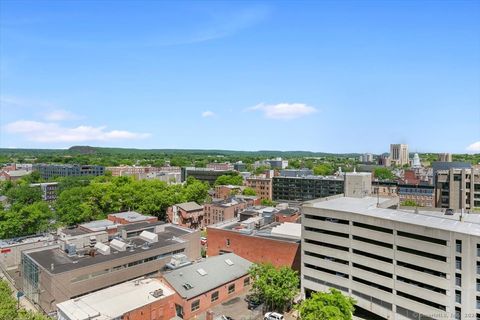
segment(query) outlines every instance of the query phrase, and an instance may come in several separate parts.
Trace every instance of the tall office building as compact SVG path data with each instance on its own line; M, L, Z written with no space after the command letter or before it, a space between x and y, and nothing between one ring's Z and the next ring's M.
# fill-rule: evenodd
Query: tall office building
M325 291L333 287L356 299L358 309L389 319L431 320L436 319L480 319L480 215L451 215L430 211L411 211L388 209L396 204L394 199L370 197L360 198L336 196L331 198L314 200L304 204L302 216L302 259L301 276L302 293L308 298L312 292Z
M409 156L408 145L404 144L391 144L390 147L390 156L392 163L393 164L397 165L402 166L406 164L409 164Z
M439 154L438 155L438 161L443 162L452 162L452 157L451 153L441 153Z
M474 208L480 208L480 170L473 168L451 168L447 170L439 170L435 171L435 206L441 208L461 209L470 210Z

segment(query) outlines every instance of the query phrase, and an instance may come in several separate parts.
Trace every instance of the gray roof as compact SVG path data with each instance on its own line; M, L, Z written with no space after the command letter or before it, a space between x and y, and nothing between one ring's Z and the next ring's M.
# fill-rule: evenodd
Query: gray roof
M152 243L148 249L138 249L143 245L145 241L137 237L131 239L132 243L136 245L137 248L133 252L129 250L113 254L113 249L112 254L108 255L97 254L96 256L92 257L87 255L82 257L78 256L70 257L62 250L57 246L53 248L38 248L31 251L24 251L24 253L45 269L48 273L56 274L71 271L79 268L91 266L97 264L115 260L124 261L126 260L120 260L128 256L139 255L139 257L144 257L144 253L147 251L169 246L178 243L183 240L174 239L189 233L187 230L173 226L165 227L165 231L158 233L158 242ZM51 265L54 264L54 270L51 270Z
M193 211L202 210L203 208L204 207L200 205L195 202L184 202L186 203L181 203L176 205L186 211Z
M164 275L165 280L170 284L181 297L189 299L205 293L241 277L247 274L252 263L245 259L232 253L210 257L198 263L169 272ZM197 270L202 268L206 274L202 276ZM187 290L184 286L187 283L193 287ZM230 266L225 260L229 260L233 263Z
M340 197L336 197L329 200L318 199L304 203L303 207L306 208L310 207L351 213L382 219L432 228L472 235L480 236L480 215L476 214L464 214L463 221L460 221L460 213L456 213L451 216L447 216L442 212L427 211L420 208L418 213L399 209L390 209L377 207L377 200L381 205L384 203L389 203L390 199L384 198L366 197L362 198Z
M138 222L147 220L151 218L152 218L152 216L140 214L140 213L133 211L128 211L124 212L109 214L115 217L124 219L131 222Z

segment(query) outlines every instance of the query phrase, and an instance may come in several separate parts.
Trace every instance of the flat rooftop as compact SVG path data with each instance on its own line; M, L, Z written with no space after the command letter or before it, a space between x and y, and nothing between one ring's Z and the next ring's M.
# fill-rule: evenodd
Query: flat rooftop
M208 226L208 227L226 230L239 233L248 236L267 238L275 240L291 242L299 242L301 238L301 224L297 223L284 223L274 222L263 226L259 229L251 229L243 227L242 225L245 221L240 222L238 218L231 220L213 225Z
M118 218L124 219L130 222L138 222L147 220L153 218L153 216L144 215L134 211L125 211L127 212L123 212L110 214L108 215L111 216Z
M135 247L134 251L127 250L125 251L117 251L111 247L111 254L105 255L98 253L93 257L88 255L82 256L68 256L64 251L57 247L43 250L25 252L25 254L35 261L48 272L53 274L57 274L74 270L79 268L86 267L112 260L143 253L147 251L156 249L183 242L179 237L192 232L186 229L173 226L166 226L164 232L158 233L158 242L150 244L150 246L147 250L140 247L145 243L145 240L138 238L131 238L132 243ZM51 265L53 264L54 268L55 269L51 270Z
M455 213L452 215L446 215L442 212L418 209L418 213L411 210L397 209L392 209L377 207L377 198L373 197L356 198L339 196L324 200L319 199L303 203L305 208L316 208L357 214L372 217L432 228L471 235L480 236L480 214L470 213L472 214L463 213L463 221L460 221L461 213ZM388 198L378 198L380 206L387 204L392 199Z
M174 295L174 291L162 283L157 279L140 279L127 282L86 295L79 298L73 299L57 304L57 308L72 320L109 320L119 318L126 313L170 296ZM152 294L157 290L162 290L163 294L156 297Z

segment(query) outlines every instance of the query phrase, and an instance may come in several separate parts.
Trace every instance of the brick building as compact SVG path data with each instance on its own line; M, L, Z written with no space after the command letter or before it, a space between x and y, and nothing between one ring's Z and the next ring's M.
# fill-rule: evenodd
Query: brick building
M286 266L294 268L296 270L300 270L300 243L301 225L296 223L274 223L262 226L261 221L251 218L241 222L237 220L228 223L220 224L207 227L208 241L207 256L211 257L228 253L234 253L250 261L257 263L269 262L276 266ZM255 221L252 225L249 221Z
M57 312L58 320L75 320L98 319L151 320L169 320L175 316L175 311L174 300L175 292L170 288L158 279L139 279L130 281L108 288L74 299L57 304Z
M250 188L252 188L261 199L272 200L272 192L273 188L272 184L272 180L273 179L264 177L254 176L255 177L250 177L245 180L245 185Z
M226 199L230 197L238 194L242 194L243 190L245 187L244 186L228 185L218 185L220 186L215 186L214 191L214 197L218 199Z
M435 201L435 189L433 185L423 184L398 184L398 193L400 204L408 200L413 201L419 206L424 207L434 207Z
M234 169L234 165L230 163L227 162L223 163L218 163L214 162L216 163L210 163L206 165L207 170L208 169L226 171L233 171Z
M191 319L205 312L210 308L242 293L250 287L250 279L248 271L252 263L245 259L234 254L230 253L221 256L211 257L199 262L168 273L164 274L161 280L172 288L176 293L174 297L175 308L177 316L183 319Z
M230 198L223 200L213 201L204 205L205 219L205 225L215 224L216 223L230 220L237 216L239 212L247 207L247 201L235 198Z
M195 202L187 202L185 203L175 204L167 209L167 215L169 222L175 225L179 225L183 227L194 229L202 228L205 226L204 211L204 207L200 205Z

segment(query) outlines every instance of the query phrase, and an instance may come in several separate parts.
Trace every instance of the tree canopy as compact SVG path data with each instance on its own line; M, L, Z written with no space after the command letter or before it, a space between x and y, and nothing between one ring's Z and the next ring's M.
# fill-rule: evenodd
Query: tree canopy
M243 190L242 194L248 196L256 196L256 191L253 189L248 187Z
M296 308L299 313L300 320L352 320L354 308L356 301L351 297L343 295L340 291L330 287L330 292L320 292L312 293L311 297L301 302Z
M253 264L249 271L253 282L252 289L253 293L263 301L269 310L283 311L290 306L294 298L299 291L299 277L297 272L288 267L275 268L272 264L267 263L265 264Z
M322 163L324 164L319 164L313 167L314 174L317 175L325 176L328 175L332 175L335 171L334 167L329 163Z
M14 319L19 320L51 320L51 318L36 312L28 311L22 308L17 309L17 303L16 299L12 295L12 291L8 284L5 280L0 280L0 320L10 320Z
M216 187L218 185L236 185L240 186L243 185L243 178L237 173L235 174L221 175L216 179L215 183Z
M32 188L23 181L13 183L5 182L0 184L1 189L5 190L11 207L7 210L0 210L0 238L11 238L45 232L59 225L71 225L104 218L110 213L131 210L135 210L144 214L157 216L160 220L165 219L166 208L176 203L191 201L202 203L207 199L209 186L190 177L185 185L168 185L164 182L157 180L136 180L130 177L113 177L109 175L96 177L72 177L59 179L59 185L57 199L51 206L43 201L40 188Z
M380 180L392 180L396 177L395 176L390 169L386 168L375 168L374 171L374 177Z

